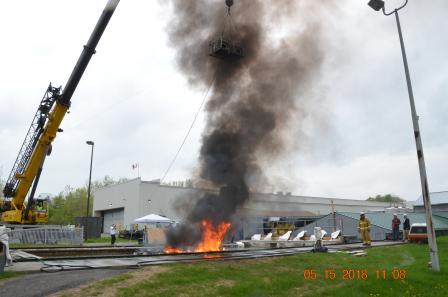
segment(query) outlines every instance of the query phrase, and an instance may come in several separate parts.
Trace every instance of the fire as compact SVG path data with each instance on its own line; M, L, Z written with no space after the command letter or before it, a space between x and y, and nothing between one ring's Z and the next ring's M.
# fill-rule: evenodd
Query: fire
M229 229L231 225L230 223L222 222L219 224L217 228L214 228L212 222L207 220L202 221L203 231L202 241L195 250L195 252L221 251L222 241L225 235Z
M222 255L220 254L204 254L202 257L205 259L218 259L222 258Z
M169 254L177 254L185 252L182 249L178 248L171 247L167 247L164 249L164 253Z
M202 240L194 250L194 252L203 252L220 251L222 248L222 242L225 235L230 228L231 224L226 222L222 222L215 228L210 220L204 220L201 222L203 229ZM169 254L177 254L186 252L190 251L185 251L179 248L171 247L167 247L164 249L164 253Z

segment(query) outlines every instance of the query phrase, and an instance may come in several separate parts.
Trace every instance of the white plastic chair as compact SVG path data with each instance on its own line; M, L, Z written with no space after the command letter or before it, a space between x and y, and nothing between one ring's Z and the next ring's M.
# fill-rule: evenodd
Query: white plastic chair
M306 233L306 231L304 230L300 232L296 235L297 236L292 239L294 240L301 240L303 238Z
M341 230L337 230L332 233L331 234L331 239L334 240L338 238L341 232Z
M272 240L272 233L268 233L265 238L261 239L263 240L267 240L266 241Z
M286 233L278 238L278 241L287 241L289 238L292 232L293 231L287 231Z

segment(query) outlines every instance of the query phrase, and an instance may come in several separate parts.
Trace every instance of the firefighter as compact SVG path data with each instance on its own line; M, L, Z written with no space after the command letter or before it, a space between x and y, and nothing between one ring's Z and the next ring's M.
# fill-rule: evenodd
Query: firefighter
M361 211L360 215L360 219L358 225L358 232L360 232L362 237L363 245L369 246L371 245L370 230L370 221L365 217L365 213Z

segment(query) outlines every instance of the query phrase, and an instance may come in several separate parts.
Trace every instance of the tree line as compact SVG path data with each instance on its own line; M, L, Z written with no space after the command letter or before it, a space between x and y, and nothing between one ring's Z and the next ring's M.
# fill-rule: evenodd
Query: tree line
M390 203L397 203L404 202L405 200L395 195L389 194L385 194L387 195L375 195L377 196L367 198L366 200L369 201L385 202Z
M84 217L87 213L87 194L88 184L77 188L73 188L70 186L66 186L66 188L56 196L50 199L49 206L49 217L48 224L55 225L62 225L75 224L75 217ZM94 191L101 188L115 184L124 182L128 180L127 178L121 178L116 180L109 176L106 176L102 179L93 181L91 187L91 196L87 215L92 216L93 203L94 197Z
M87 208L87 194L88 184L75 188L68 186L56 196L50 197L49 204L49 217L48 224L55 225L64 225L75 224L75 218L77 217L86 216ZM93 192L98 189L111 185L124 182L128 180L127 178L123 178L115 179L109 176L106 176L101 179L93 181L91 187L91 197L88 212L90 217L92 214L94 196ZM3 190L6 180L0 176L0 199L4 198Z

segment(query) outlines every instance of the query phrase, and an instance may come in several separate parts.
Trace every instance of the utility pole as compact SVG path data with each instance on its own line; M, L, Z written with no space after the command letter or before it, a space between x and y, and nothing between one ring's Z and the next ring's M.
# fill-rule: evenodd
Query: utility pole
M92 141L86 141L86 144L90 146L91 146L91 150L90 167L89 180L87 194L87 201L86 214L84 228L85 226L85 238L88 239L88 231L87 233L89 218L90 198L91 186L91 182L92 168L93 158L94 142Z
M336 224L336 217L334 205L334 201L332 199L331 202L332 211L333 219L333 231L334 233L337 229Z
M91 182L92 168L93 158L94 142L92 141L86 141L86 145L87 144L91 146L91 151L90 168L89 179L87 195L87 202L86 217L89 217L90 196L91 188Z
M367 4L377 11L382 9L384 15L388 16L394 14L396 20L400 43L406 79L411 111L418 161L420 174L420 178L425 211L427 230L429 248L430 250L431 270L439 272L440 270L438 251L431 207L427 177L420 130L418 121L419 119L416 111L413 92L409 70L405 48L398 11L406 6L408 2L408 0L401 7L397 8L392 12L388 13L385 12L385 8L384 1L380 0L372 0Z

